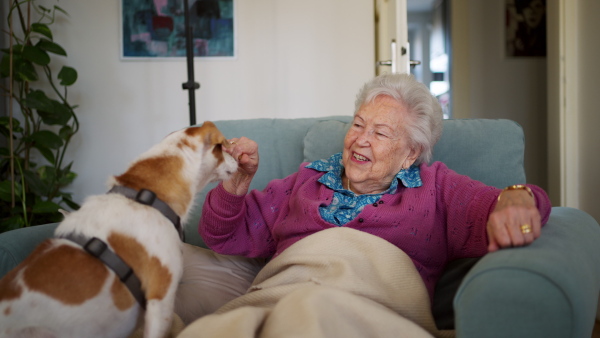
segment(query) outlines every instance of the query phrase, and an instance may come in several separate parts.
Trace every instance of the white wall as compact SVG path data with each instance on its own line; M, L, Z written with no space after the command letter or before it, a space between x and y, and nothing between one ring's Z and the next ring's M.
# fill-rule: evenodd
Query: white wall
M547 188L546 105L546 58L508 58L504 56L504 0L457 0L452 2L452 36L453 48L452 85L454 97L453 115L457 118L504 118L516 121L523 127L526 139L525 162L527 182Z
M360 86L374 75L374 48L373 3L369 0L235 0L237 55L235 60L211 61L195 59L195 77L202 87L197 93L197 122L212 120L285 117L289 118L352 114L355 95ZM70 189L78 202L88 195L105 192L105 182L109 175L121 173L133 158L172 131L189 125L188 92L181 89L181 83L188 81L185 58L166 61L124 61L120 59L120 0L95 1L61 0L58 5L71 14L69 18L61 19L55 27L55 41L63 46L69 54L65 62L78 70L80 79L69 92L70 99L80 107L76 110L82 125L69 154L74 161L73 170L80 175ZM49 5L57 4L53 0L42 0Z

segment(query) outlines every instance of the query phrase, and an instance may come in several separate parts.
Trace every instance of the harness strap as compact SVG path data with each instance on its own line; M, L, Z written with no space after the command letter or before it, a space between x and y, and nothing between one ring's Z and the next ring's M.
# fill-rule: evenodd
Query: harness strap
M146 307L146 299L141 287L141 282L134 272L115 252L111 250L105 242L95 237L89 238L81 235L69 234L68 235L60 236L59 238L67 239L81 246L84 250L100 260L109 268L113 271L126 286L133 296L144 310Z
M182 227L181 228L180 218L166 203L159 199L157 197L155 193L146 189L137 190L123 186L113 186L107 193L117 193L122 195L139 203L153 207L160 212L173 223L178 233L181 240L185 242L185 234Z

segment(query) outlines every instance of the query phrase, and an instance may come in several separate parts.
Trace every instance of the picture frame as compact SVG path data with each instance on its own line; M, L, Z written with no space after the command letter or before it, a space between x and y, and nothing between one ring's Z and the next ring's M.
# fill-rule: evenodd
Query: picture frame
M121 28L120 32L121 40L121 59L128 60L151 60L181 58L186 58L186 31L183 0L121 0ZM194 56L209 59L235 59L235 0L188 0L193 42Z
M506 57L545 57L547 53L546 0L505 0L505 49Z

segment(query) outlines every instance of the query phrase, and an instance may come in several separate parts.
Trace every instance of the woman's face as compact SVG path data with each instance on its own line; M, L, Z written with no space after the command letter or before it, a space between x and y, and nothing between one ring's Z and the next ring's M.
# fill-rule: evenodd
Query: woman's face
M402 167L407 168L415 161L419 154L408 147L407 124L407 115L406 108L391 97L382 95L377 97L371 102L363 105L355 115L352 126L347 133L344 141L343 160L346 178L350 180L351 189L358 193L377 193L387 190L392 180ZM343 185L347 187L347 180Z

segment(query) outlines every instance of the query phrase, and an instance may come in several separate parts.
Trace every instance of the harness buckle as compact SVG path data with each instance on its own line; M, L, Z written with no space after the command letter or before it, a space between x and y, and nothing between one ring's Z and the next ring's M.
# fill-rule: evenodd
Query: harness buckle
M136 195L135 200L140 203L142 204L149 205L151 206L154 202L156 198L156 194L153 192L149 190L145 189L140 189Z
M101 240L95 237L91 239L85 244L84 249L89 253L96 257L99 257L107 248L107 244Z

